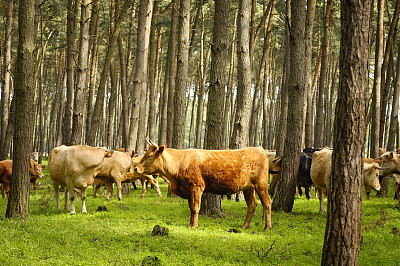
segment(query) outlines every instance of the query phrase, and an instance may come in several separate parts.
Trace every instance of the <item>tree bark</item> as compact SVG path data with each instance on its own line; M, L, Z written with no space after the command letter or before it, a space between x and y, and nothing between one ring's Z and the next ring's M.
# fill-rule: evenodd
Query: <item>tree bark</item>
M328 192L328 203L327 220L322 258L322 265L358 265L359 249L361 238L361 210L363 159L365 139L365 123L367 114L368 94L369 38L369 28L365 29L365 25L369 25L370 1L341 0L341 25L340 74L340 83L335 114L332 162L332 169Z
M302 143L303 122L305 81L304 69L305 59L305 23L306 15L305 10L306 0L293 1L291 8L290 53L290 66L288 94L289 101L287 123L287 128L282 165L281 176L277 183L275 197L272 206L272 210L284 210L286 213L292 211L296 189L296 182L300 161L300 154Z
M228 42L229 38L228 34L229 20L230 0L215 1L215 6L213 30L213 38L211 50L211 62L210 81L208 91L207 118L207 128L208 128L206 137L207 149L220 150L224 148L223 133L223 120L221 119L221 115L224 111L225 87L227 63L226 59L228 56ZM221 196L219 195L204 193L201 202L200 214L222 214L221 203Z
M34 114L34 102L31 98L35 91L34 66L35 33L34 20L34 1L19 1L18 24L18 30L19 38L16 63L16 73L18 73L15 80L15 99L16 103L15 126L13 141L14 145L13 149L13 168L10 186L10 197L8 201L6 213L7 218L21 219L26 220L29 214L29 189L30 185L29 178L29 155L31 151L33 134Z
M235 114L233 130L229 148L234 149L243 148L248 146L249 137L249 126L251 111L251 76L252 78L251 69L250 51L249 48L250 43L249 24L250 20L251 4L250 0L240 0L237 21L237 57L238 61L237 72L237 88L236 105L237 105Z

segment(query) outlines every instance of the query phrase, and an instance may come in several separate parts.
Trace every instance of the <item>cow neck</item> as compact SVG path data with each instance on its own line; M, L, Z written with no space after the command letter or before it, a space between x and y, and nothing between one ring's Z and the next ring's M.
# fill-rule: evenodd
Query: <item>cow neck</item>
M179 169L179 162L181 161L181 157L183 150L178 150L174 149L166 148L163 153L161 157L162 161L162 166L161 168L163 172L163 174L169 177L175 177L178 175Z

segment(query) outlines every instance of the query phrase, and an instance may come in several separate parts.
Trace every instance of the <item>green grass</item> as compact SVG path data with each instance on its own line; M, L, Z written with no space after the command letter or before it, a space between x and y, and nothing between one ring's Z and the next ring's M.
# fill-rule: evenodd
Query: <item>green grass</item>
M75 203L77 214L71 216L67 209L57 213L53 194L48 191L49 177L47 167L36 196L31 190L29 219L25 222L19 222L3 219L8 201L0 198L0 265L316 265L320 265L325 230L326 214L320 216L318 199L314 198L308 201L303 197L296 198L292 213L272 212L272 230L264 231L261 203L257 208L249 229L244 230L240 229L246 215L246 205L244 201L238 203L224 199L221 206L227 217L223 218L199 216L199 229L189 228L190 211L186 200L177 197L167 198L167 184L160 185L164 197L160 198L154 190L148 190L144 198L140 198L141 187L136 190L131 189L131 194L124 197L120 203L116 197L108 202L102 197L93 198L91 188L88 192L87 205L88 215L81 214L81 201ZM363 200L362 229L363 240L360 248L359 265L400 265L399 245L400 241L400 213L397 202L393 198L393 188L391 183L390 197L382 198L372 197L370 201ZM151 236L152 229L157 224L169 228L169 236ZM109 211L97 212L96 208L101 205L106 206ZM228 232L233 228L238 229L239 233ZM63 194L60 201L64 200Z

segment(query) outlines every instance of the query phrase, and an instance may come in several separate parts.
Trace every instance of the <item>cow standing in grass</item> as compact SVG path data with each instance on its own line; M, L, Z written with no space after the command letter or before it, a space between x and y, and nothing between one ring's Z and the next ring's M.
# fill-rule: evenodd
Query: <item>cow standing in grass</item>
M158 146L152 141L147 151L135 169L139 174L158 175L167 179L170 185L171 192L187 200L191 211L190 227L198 227L198 215L200 208L202 193L210 193L223 195L236 193L243 190L247 206L247 214L242 228L248 227L257 205L255 193L256 191L263 206L264 213L266 218L265 229L271 229L271 201L268 192L268 161L265 150L253 147L235 150L210 150L192 149L182 150L166 148L166 145Z

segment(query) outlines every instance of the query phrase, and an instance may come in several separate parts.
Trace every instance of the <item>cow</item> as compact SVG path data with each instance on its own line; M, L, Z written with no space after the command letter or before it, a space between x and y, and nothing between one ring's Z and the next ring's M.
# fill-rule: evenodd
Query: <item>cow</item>
M87 213L86 206L85 204L87 187L93 183L94 179L101 170L105 158L110 157L115 151L108 151L102 148L83 145L66 146L62 145L51 150L48 160L48 164L50 175L50 180L54 189L57 207L57 210L60 210L59 197L59 186L66 186L65 195L65 208L68 209L68 195L70 198L70 215L76 214L74 206L75 195L74 188L77 188L81 190L82 207L82 213Z
M312 159L311 170L310 174L319 196L320 208L319 212L324 214L323 201L324 196L322 189L329 189L329 184L331 173L331 166L332 150L328 149L322 149L322 150L314 152ZM376 163L368 164L370 163L364 163L363 170L363 184L365 187L367 194L367 199L369 199L369 192L373 189L379 191L381 187L379 181L379 165Z
M302 187L306 188L305 189L306 198L309 199L311 198L310 190L313 183L311 179L310 172L311 167L312 157L307 153L302 152L300 155L300 159L298 175L296 181L296 185L298 189L300 196L302 195ZM270 194L272 195L276 185L280 177L280 174L274 174L270 186ZM272 166L271 166L274 172L280 171L281 163L281 156L273 161Z
M131 166L131 159L134 154L133 150L131 153L129 152L114 151L112 155L108 157L104 158L103 166L100 171L96 176L96 178L105 178L106 188L106 200L109 201L109 191L111 192L112 187L112 183L116 184L118 191L118 199L122 201L122 191L121 182L127 178L127 172Z
M271 201L268 192L268 167L269 163L264 149L252 147L233 150L216 150L188 149L184 150L167 148L166 145L159 146L149 140L149 147L145 154L135 169L139 174L158 175L168 180L172 193L185 199L188 199L189 206L191 211L190 226L196 228L198 227L198 214L200 208L202 193L210 193L223 195L236 193L243 190L247 206L247 214L242 228L248 228L257 205L255 193L256 191L263 206L263 210L266 218L265 229L271 229Z
M382 165L380 171L380 175L384 176L388 176L392 174L400 174L400 154L396 154L392 152L385 152L378 158L382 160Z
M2 193L2 197L5 198L5 196L9 197L10 185L11 178L12 174L12 160L3 160L5 161L0 161L0 183L2 183L1 191ZM37 194L37 180L44 177L42 170L46 167L43 165L39 164L33 160L31 158L30 160L30 167L29 171L30 183L32 183L34 188L34 193Z
M394 199L398 199L399 205L400 203L400 175L396 174L393 174L393 179L395 190L395 195Z

